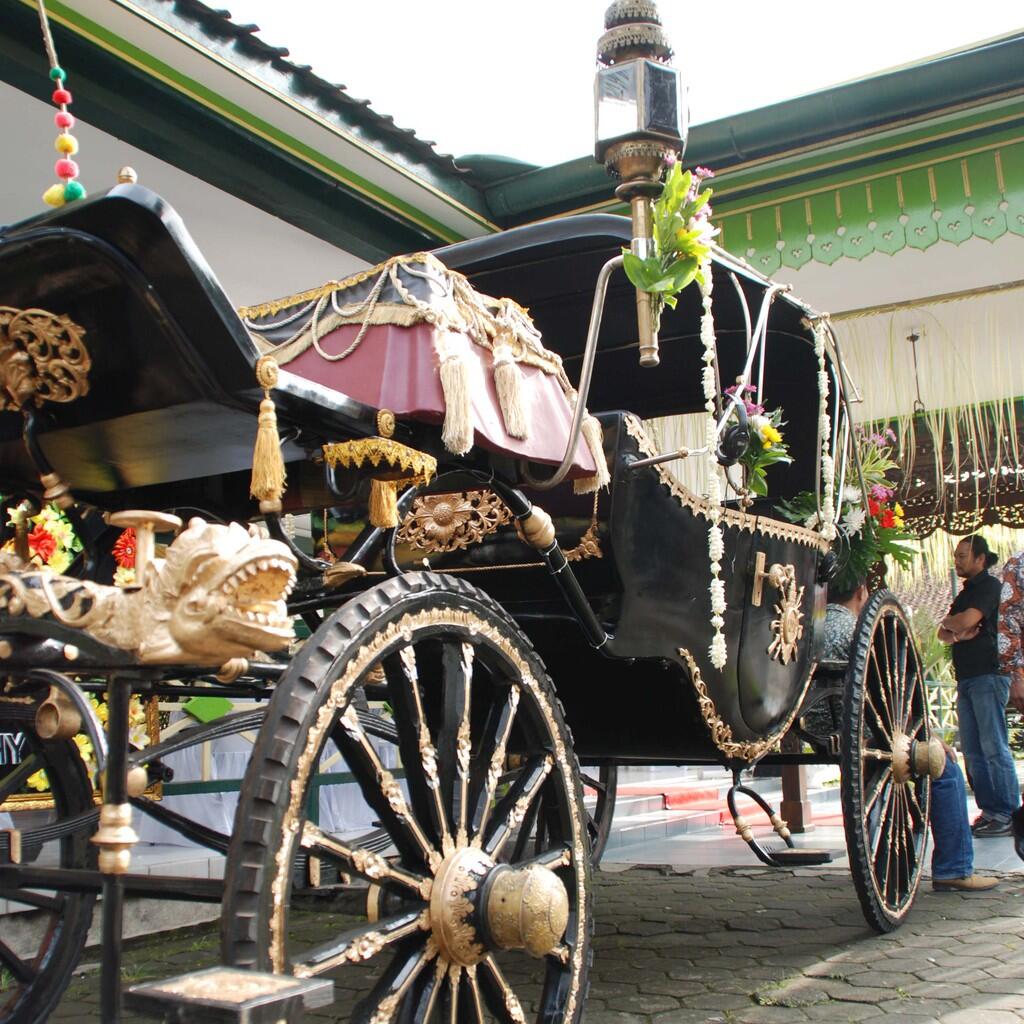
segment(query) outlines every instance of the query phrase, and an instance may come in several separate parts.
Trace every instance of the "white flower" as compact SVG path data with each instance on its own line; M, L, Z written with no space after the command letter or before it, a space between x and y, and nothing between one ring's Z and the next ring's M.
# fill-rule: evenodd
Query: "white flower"
M709 553L710 557L713 562L720 562L724 552L724 545L722 532L719 527L713 527L709 532Z
M866 519L866 511L861 507L852 507L846 514L843 520L843 523L848 533L852 535L859 535L862 531L865 525Z
M803 526L808 529L815 529L818 527L820 520L818 513L814 513L804 520Z
M722 633L717 631L710 645L709 650L710 659L712 663L716 668L721 669L725 666L727 659L727 651L725 639Z
M850 485L846 485L843 491L842 500L850 504L857 505L862 503L862 493L859 487Z
M768 417L758 414L759 415L754 415L749 418L749 424L752 430L762 433L764 428L770 424Z

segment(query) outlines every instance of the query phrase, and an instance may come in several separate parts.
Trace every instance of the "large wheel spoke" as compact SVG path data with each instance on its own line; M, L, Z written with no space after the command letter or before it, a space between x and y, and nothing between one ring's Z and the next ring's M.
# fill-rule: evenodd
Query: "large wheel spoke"
M388 1024L396 1020L403 1002L410 994L424 969L436 955L436 949L430 940L425 941L421 938L410 940L398 950L390 965L366 998L362 1000L356 1010L353 1019L358 1024Z
M895 724L897 720L891 697L891 687L887 686L886 677L886 671L879 662L877 645L872 643L870 650L870 657L875 669L874 676L877 683L879 695L881 699L887 727L890 738L895 730Z
M452 964L449 970L446 993L447 999L447 1018L450 1024L459 1024L459 996L461 985L462 968L458 965Z
M883 767L878 773L877 777L865 793L864 814L865 820L869 819L878 800L885 788L892 780L891 770L887 767Z
M465 996L465 1001L467 1005L467 1016L470 1024L486 1024L483 999L477 975L477 968L476 965L466 968L466 981L464 986Z
M528 762L522 773L496 807L492 821L487 831L482 847L492 857L497 858L504 846L515 830L525 819L532 803L536 798L553 766L552 755L543 755Z
M399 744L414 809L421 821L430 823L434 840L445 853L449 852L454 846L442 795L437 750L432 738L424 710L414 649L407 647L384 660L388 696L394 710L400 740Z
M384 767L376 751L360 725L354 710L350 707L341 717L334 732L334 739L351 770L367 803L376 812L405 859L422 859L434 869L440 861L440 856L423 831L407 802L398 781L392 773Z
M423 980L421 986L414 996L410 996L411 1003L410 1024L425 1024L433 1019L434 1011L439 1002L447 972L447 961L439 957L434 960L432 968Z
M396 943L429 927L424 910L415 910L343 932L330 941L307 950L293 962L293 972L300 977L311 977L325 972L346 963L360 963L369 960Z
M491 1012L500 1024L524 1024L526 1018L521 1004L512 987L504 975L493 956L488 956L479 965L478 972L487 1004Z
M351 845L329 835L308 821L303 827L301 845L316 856L337 862L347 870L359 875L369 881L382 884L390 882L417 895L423 899L429 899L431 884L428 877L405 869L383 857L380 853L355 845Z
M54 913L62 913L68 898L61 894L50 896L28 890L2 887L0 891L0 899L23 904L34 908L48 910Z
M519 687L510 685L505 699L492 704L483 730L480 758L487 758L487 768L479 786L479 791L471 803L471 832L474 837L480 835L487 825L498 786L504 772L507 744L512 731L520 698Z
M451 825L459 846L468 842L469 790L471 747L470 719L471 687L474 653L472 644L447 642L442 645L441 656L443 679L443 723L439 733L438 746L443 793L451 810Z
M0 940L0 961L11 973L20 984L30 984L36 977L38 972L35 966L19 957L6 943Z
M0 805L12 795L17 792L32 775L43 767L41 759L34 751L26 757L0 780Z

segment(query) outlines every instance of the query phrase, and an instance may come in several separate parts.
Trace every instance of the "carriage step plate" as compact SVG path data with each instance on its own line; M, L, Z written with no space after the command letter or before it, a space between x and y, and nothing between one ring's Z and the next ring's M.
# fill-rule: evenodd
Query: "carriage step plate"
M226 967L214 967L163 980L132 986L125 995L126 1006L138 1012L178 1024L297 1024L303 1020L305 1011L330 1004L333 999L333 981L320 979L306 980L293 977Z
M767 851L776 862L781 865L806 866L830 863L835 859L835 851L822 849L802 848L789 848L784 846L779 848L769 848Z

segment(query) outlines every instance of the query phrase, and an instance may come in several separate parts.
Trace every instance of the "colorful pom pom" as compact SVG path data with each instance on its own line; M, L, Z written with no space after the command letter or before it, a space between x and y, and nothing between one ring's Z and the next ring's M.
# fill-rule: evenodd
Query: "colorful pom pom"
M68 181L63 187L63 197L66 202L70 202L75 200L84 198L86 195L86 191L79 181Z
M66 158L57 160L55 166L55 173L59 178L72 179L77 177L79 173L78 165L72 160Z
M70 104L72 101L72 94L67 89L59 88L52 93L52 102L58 106Z
M74 155L78 150L79 146L77 141L74 136L65 133L58 136L55 142L55 149L59 152L69 155Z
M50 79L54 81L63 81L66 77L66 72L57 65L50 70L49 75Z
M61 110L55 114L54 121L57 127L63 129L69 129L73 127L75 123L75 119L70 112Z
M43 193L43 201L47 204L54 207L60 207L64 205L66 201L65 194L66 185L62 184L54 184Z

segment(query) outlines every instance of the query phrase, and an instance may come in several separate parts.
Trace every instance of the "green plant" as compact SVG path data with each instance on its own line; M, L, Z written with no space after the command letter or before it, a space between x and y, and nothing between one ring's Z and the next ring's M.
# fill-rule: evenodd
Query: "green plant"
M662 194L653 206L651 251L645 258L623 249L623 267L630 281L639 289L651 293L655 299L654 308L656 322L664 306L675 308L678 294L694 280L703 283L701 267L708 257L710 243L717 231L709 225L711 189L701 189L702 182L714 174L703 168L683 172L678 162L672 162Z

